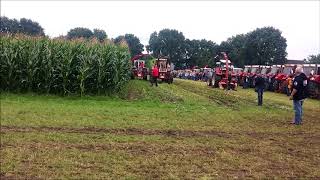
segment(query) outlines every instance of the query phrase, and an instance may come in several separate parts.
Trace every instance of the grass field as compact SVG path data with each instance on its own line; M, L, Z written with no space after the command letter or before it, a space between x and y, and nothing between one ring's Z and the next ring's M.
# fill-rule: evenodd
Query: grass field
M263 107L256 106L256 94L252 89L227 92L222 90L208 88L205 83L181 80L175 80L173 85L161 84L157 87L151 87L147 82L134 80L118 95L113 97L66 97L25 94L19 94L1 93L1 179L11 178L16 179L22 178L33 179L139 179L191 179L252 178L320 178L320 101L309 99L305 101L303 125L297 126L289 124L293 116L292 103L286 95L266 92Z

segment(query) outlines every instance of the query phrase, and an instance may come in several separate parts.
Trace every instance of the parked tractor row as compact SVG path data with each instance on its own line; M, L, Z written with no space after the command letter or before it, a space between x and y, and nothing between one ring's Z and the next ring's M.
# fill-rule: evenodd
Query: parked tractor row
M248 73L243 72L240 76L241 81L244 82L244 81L248 83L247 87L254 87L254 81L257 74L261 74L266 80L265 89L271 91L288 94L289 88L288 86L290 82L294 77L295 70L297 66L302 66L304 72L308 78L308 84L309 93L310 97L320 99L320 64L286 64L282 65L264 66L258 65L246 66ZM244 84L240 84L244 86Z
M315 98L320 99L320 64L294 64L274 65L270 66L260 65L248 65L244 66L244 69L240 68L234 68L232 63L225 54L223 54L224 58L218 61L215 68L208 68L208 67L197 69L179 70L175 73L177 77L188 79L199 80L207 81L207 85L216 88L218 87L222 89L236 89L238 85L243 86L243 88L251 88L255 87L255 79L259 73L265 80L265 90L288 94L290 88L289 83L293 81L294 75L295 70L298 65L303 67L303 71L308 78L309 84L308 82L309 95L311 98Z

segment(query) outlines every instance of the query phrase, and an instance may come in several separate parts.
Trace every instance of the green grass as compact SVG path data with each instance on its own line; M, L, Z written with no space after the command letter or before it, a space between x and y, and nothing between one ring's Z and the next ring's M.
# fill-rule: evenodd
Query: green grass
M312 99L306 100L304 106L304 123L301 127L288 124L293 116L292 103L286 95L266 92L264 96L264 106L260 107L256 106L256 93L251 89L228 92L218 89L208 88L205 83L181 80L175 80L174 84L161 84L157 87L151 87L147 82L135 80L130 82L123 90L113 97L96 96L78 97L65 97L28 94L21 94L1 93L1 177L22 178L65 179L102 179L106 178L141 179L152 179L156 178L173 179L199 178L203 179L238 178L320 178L319 166L320 158L320 102Z

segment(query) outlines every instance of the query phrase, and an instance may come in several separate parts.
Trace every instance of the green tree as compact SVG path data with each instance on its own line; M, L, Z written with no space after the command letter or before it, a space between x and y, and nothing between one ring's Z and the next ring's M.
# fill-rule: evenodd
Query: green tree
M93 33L90 29L81 27L76 27L78 28L74 28L70 30L67 34L67 38L69 39L80 38L84 38L88 39L93 37Z
M246 57L246 46L247 36L243 34L238 35L234 36L233 36L220 44L219 51L222 52L226 52L228 55L229 59L233 62L236 67L243 67L244 65L249 63L248 59Z
M176 67L182 67L186 65L185 60L186 53L185 50L185 38L182 32L176 31L178 30L166 29L162 29L158 34L155 32L150 35L148 50L151 51L154 56L157 57L160 55L163 56L168 56L171 62L175 64Z
M21 28L20 32L22 32L28 35L38 35L43 36L45 35L44 32L43 28L39 25L40 24L29 19L23 18L21 18L20 21L20 28Z
M158 37L158 33L157 32L153 32L150 36L149 41L149 45L146 46L146 48L148 52L152 52L152 54L156 57L158 57L160 54L161 47L161 43L159 42L161 42Z
M287 54L286 49L287 45L286 40L281 34L281 31L272 27L265 27L261 28L258 28L255 30L247 34L246 53L247 57L246 58L250 61L249 64L269 64L267 65L276 64L283 64L286 62L286 58Z
M316 55L310 55L305 62L308 63L316 64L320 64L320 54Z
M130 53L132 57L138 54L141 54L143 50L144 45L142 44L141 43L139 38L132 34L125 34L124 36L122 35L119 36L114 39L114 42L117 44L121 42L122 41L126 41L129 47Z
M196 66L203 67L207 65L211 66L211 68L214 64L214 57L218 52L218 45L211 41L208 41L204 39L202 40L191 40L187 39L186 42L186 66L189 67Z
M94 29L93 32L93 36L97 38L100 42L105 41L103 40L107 38L107 35L105 31L103 30L98 29Z
M29 19L23 18L22 17L19 21L15 19L10 19L4 16L1 16L0 19L0 24L1 24L0 28L0 32L3 33L13 33L13 34L17 33L21 33L33 36L43 36L45 35L44 30L38 23Z

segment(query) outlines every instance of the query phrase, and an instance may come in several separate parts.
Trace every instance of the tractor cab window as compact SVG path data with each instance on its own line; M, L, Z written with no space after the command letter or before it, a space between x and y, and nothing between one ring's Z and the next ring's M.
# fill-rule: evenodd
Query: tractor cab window
M136 61L138 60L134 61L134 67L138 68L138 61Z
M261 74L264 74L262 75L266 74L267 70L267 68L263 68L261 71Z
M293 73L292 67L285 67L283 71L284 74L288 75Z
M253 67L251 71L251 73L256 73L257 69L256 67Z
M315 67L305 67L304 66L303 71L305 74L305 75L309 76L313 70L313 74L314 72Z
M278 70L278 67L272 67L270 74L271 73L272 74L276 74Z
M249 68L247 67L246 66L243 72L246 73L249 71Z
M166 67L166 62L164 61L160 61L159 64L160 68L159 66L159 71L166 71L167 70Z
M139 67L144 67L144 62L142 61L140 62L139 63Z

